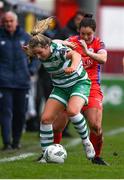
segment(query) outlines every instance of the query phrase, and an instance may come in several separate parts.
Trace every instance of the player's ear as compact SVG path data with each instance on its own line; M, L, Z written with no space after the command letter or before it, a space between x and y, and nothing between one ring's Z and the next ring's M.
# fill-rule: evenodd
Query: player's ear
M45 49L46 49L50 46L48 45L49 44L45 45Z

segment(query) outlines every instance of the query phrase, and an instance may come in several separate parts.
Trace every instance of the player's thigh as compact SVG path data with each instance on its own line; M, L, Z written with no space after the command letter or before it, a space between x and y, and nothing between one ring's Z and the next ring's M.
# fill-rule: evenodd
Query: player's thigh
M69 98L68 89L63 88L63 89L58 87L54 87L49 97L50 98L55 99L62 103L66 108L67 104Z
M41 121L45 123L51 123L55 120L58 113L59 112L64 111L65 108L63 104L59 101L55 99L49 98L51 99L48 99L46 103L41 117Z
M72 96L69 100L67 108L67 112L69 116L73 116L77 114L81 111L82 106L85 104L85 101L82 97L78 96Z
M51 123L51 122L53 123L56 118L58 114L59 113L63 111L64 111L65 107L66 107L67 101L68 100L66 94L61 88L55 87L54 87L49 97L49 98L46 103L43 113L42 117L42 121L46 121Z
M73 86L72 91L70 95L70 98L68 104L67 110L68 114L73 116L74 115L78 114L81 110L81 109L85 103L86 105L88 101L88 98L90 90L90 81L86 80L84 81L80 81Z

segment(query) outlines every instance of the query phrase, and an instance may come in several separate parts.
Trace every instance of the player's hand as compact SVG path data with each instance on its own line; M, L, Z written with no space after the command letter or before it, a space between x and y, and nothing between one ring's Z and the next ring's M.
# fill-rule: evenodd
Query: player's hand
M77 46L77 44L73 42L66 41L66 44L65 45L73 49L75 49Z
M76 71L77 70L73 67L68 67L64 69L64 70L66 74L70 74Z
M86 42L84 40L80 40L80 42L85 53L88 54L88 50Z

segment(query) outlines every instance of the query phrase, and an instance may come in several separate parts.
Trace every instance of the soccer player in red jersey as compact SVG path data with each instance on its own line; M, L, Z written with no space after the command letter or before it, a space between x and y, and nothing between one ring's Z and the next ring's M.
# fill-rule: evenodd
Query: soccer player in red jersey
M81 21L79 29L79 35L70 37L67 41L72 42L76 45L74 49L80 53L82 57L83 61L83 65L88 74L89 77L92 83L91 86L90 92L89 101L88 105L83 107L82 111L86 118L89 123L90 129L90 139L95 149L96 155L92 162L96 164L104 165L108 165L100 156L102 148L103 142L102 120L102 113L103 109L102 102L103 96L100 85L100 70L101 64L105 63L107 59L107 51L105 50L105 46L104 44L99 37L95 37L96 23L94 19L90 18L86 18Z
M85 116L88 122L89 122L90 132L90 139L94 147L96 153L95 157L92 161L92 163L102 165L109 165L100 157L103 143L103 139L102 120L102 116L103 108L102 104L103 96L100 85L100 72L101 64L105 63L107 59L107 52L105 48L104 42L98 37L95 36L96 24L95 20L91 18L84 18L81 22L79 28L79 35L69 37L69 38L67 42L66 40L64 43L69 46L73 46L74 49L75 50L81 54L83 62L83 65L88 74L89 77L92 83L91 86L89 98L88 105L83 107L82 112ZM73 45L72 44L68 44L68 41L73 43ZM62 124L60 123L58 117L58 123Z

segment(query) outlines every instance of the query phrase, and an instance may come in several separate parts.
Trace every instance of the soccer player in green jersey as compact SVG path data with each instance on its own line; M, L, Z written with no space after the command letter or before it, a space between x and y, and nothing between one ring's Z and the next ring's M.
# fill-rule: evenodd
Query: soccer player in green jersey
M90 142L89 138L87 125L84 116L80 112L83 105L88 103L88 98L90 90L90 85L91 83L89 79L87 74L82 65L81 55L64 45L54 42L49 38L45 36L40 33L35 33L37 34L33 35L29 43L25 48L25 50L28 49L32 55L37 57L42 63L45 68L50 75L53 83L53 89L47 101L43 112L41 118L40 129L41 145L43 153L49 145L53 144L53 127L52 125L58 115L58 113L62 112L66 110L68 117L74 125L78 132L82 140L82 142L87 158L90 159L94 158L95 152L91 142ZM39 162L45 163L43 155L39 158Z

